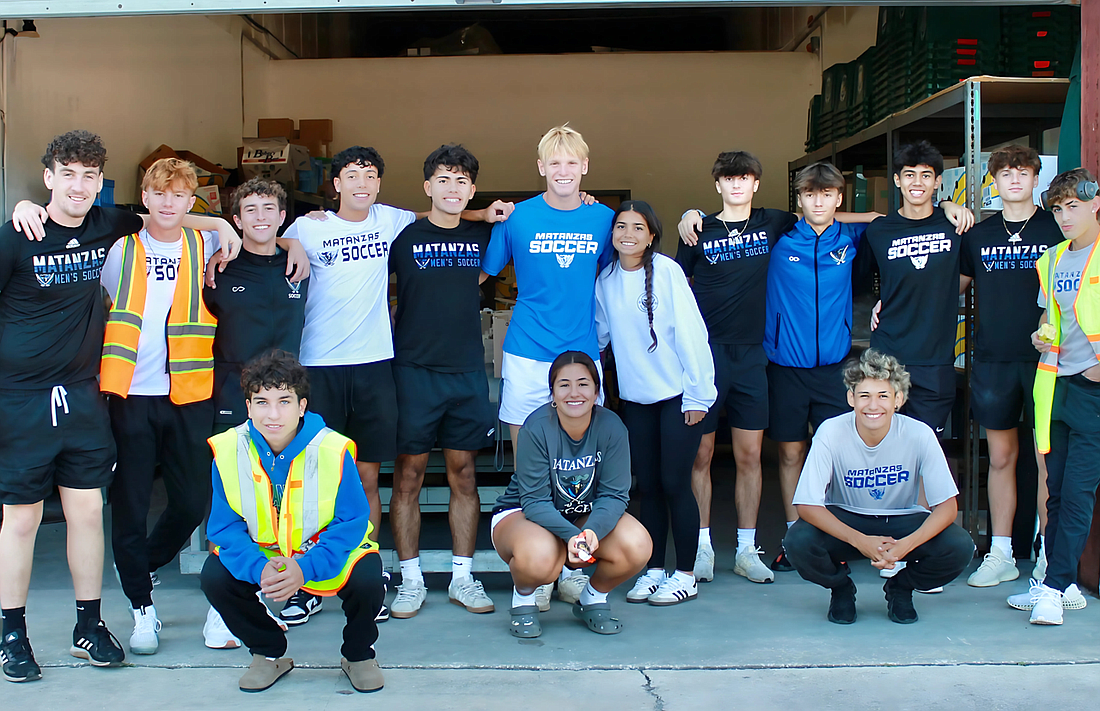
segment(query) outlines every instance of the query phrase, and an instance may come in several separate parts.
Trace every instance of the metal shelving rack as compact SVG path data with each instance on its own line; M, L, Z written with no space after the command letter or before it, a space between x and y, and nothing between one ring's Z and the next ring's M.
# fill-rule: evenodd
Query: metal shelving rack
M1027 136L1030 145L1045 153L1044 131L1060 126L1070 80L1057 78L1012 78L977 76L944 90L849 137L835 141L788 164L791 180L799 169L826 159L843 171L858 168L885 168L887 177L894 175L893 153L895 146L922 138L931 141L945 156L959 156L966 167L966 205L979 216L981 209L981 154L983 146L992 146ZM974 535L978 530L980 427L970 416L970 388L965 388L963 440L963 468L960 488L963 495L963 524ZM966 341L966 383L970 382L974 337L974 291L972 285L965 297ZM899 191L890 190L889 205L892 211L899 207Z

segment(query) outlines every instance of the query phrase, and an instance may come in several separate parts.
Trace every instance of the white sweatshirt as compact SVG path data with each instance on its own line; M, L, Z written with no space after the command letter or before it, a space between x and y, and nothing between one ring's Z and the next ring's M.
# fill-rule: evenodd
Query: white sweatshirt
M706 327L684 273L673 259L659 253L653 258L653 327L658 339L658 347L652 352L647 352L652 343L645 303L645 270L626 271L615 261L603 270L596 282L596 321L600 350L611 343L614 349L620 395L623 399L641 404L652 404L683 394L682 411L707 411L717 399L714 368Z

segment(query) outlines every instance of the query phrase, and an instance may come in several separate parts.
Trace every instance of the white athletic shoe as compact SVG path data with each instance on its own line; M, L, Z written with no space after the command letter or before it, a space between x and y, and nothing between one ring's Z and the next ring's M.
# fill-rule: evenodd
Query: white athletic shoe
M427 589L423 581L411 581L404 581L396 589L397 595L389 607L391 617L399 619L411 618L417 615L426 598Z
M578 602L581 594L589 580L589 576L582 574L575 574L563 580L559 579L558 584L558 596L561 601L571 604Z
M747 578L751 581L757 583L773 583L775 574L761 561L759 556L764 553L763 549L756 547L747 547L737 553L735 561L734 572Z
M1009 596L1006 601L1009 606L1019 610L1029 611L1034 608L1038 593L1041 586L1041 581L1031 578L1029 591ZM1063 593L1062 604L1063 610L1075 610L1084 609L1087 605L1087 600L1076 584L1071 584Z
M535 591L536 606L540 612L547 612L550 608L551 595L554 588L554 582L549 584L538 586Z
M209 609L203 631L205 646L212 649L233 649L241 647L241 641L229 630L220 614L211 605Z
M709 582L713 580L714 576L714 571L715 555L712 544L701 541L698 545L696 559L694 565L694 574L697 582Z
M451 603L462 606L468 611L474 613L489 613L494 611L495 607L493 602L485 592L482 583L471 576L459 578L453 578L448 589L449 599Z
M895 563L894 568L890 569L883 568L879 570L879 574L880 578L892 578L907 566L905 561L900 561Z
M994 546L984 558L982 564L968 577L967 584L974 587L990 587L1017 579L1019 575L1015 559L1011 557L1006 557L998 547Z
M650 572L647 569L646 573L639 577L631 590L627 593L626 600L631 603L643 603L648 602L649 598L657 591L663 581L668 577L664 570Z
M1045 575L1047 568L1047 558L1045 552L1045 548L1041 548L1032 572L1032 578L1041 581L1045 579Z
M129 643L130 649L133 654L144 655L151 655L157 652L159 645L159 638L158 634L161 629L161 623L157 617L155 607L149 606L132 611L135 624Z
M1040 583L1034 595L1034 606L1031 613L1030 624L1047 625L1061 625L1063 621L1063 592Z
M648 599L649 604L656 606L670 606L697 598L698 587L693 577L688 585L675 576L667 576L660 584L658 588Z

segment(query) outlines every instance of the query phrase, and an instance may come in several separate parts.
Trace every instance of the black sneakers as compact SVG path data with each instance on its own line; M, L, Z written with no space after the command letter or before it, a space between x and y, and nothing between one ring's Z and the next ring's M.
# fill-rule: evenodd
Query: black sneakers
M896 577L887 579L884 588L885 596L887 603L887 615L891 621L901 624L910 624L918 621L918 616L912 601L913 589L900 586Z
M116 667L121 665L125 658L125 654L119 642L108 629L101 619L96 626L82 631L79 626L73 629L73 644L69 652L75 657L85 659L95 666L102 667Z
M375 621L377 623L381 623L390 620L390 610L386 605L384 601L387 593L388 593L388 586L391 579L390 573L386 571L382 571L383 589L383 602L376 616Z
M831 599L828 614L828 621L838 624L853 624L856 620L856 588L850 577L843 586L831 589Z
M288 625L295 626L306 623L311 616L322 611L323 599L299 588L287 601L279 615L280 619Z
M12 682L20 682L37 680L41 679L41 671L34 658L32 650L25 632L21 630L16 630L5 636L0 644L0 657L4 678Z
M794 566L790 563L785 554L785 551L781 548L779 553L769 567L775 572L789 572L794 570Z

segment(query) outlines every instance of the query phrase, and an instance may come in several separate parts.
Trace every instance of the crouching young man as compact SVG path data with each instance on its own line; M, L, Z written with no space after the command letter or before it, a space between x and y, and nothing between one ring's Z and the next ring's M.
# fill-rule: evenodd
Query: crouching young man
M877 569L892 569L902 560L908 564L884 584L889 619L904 625L918 620L912 601L913 589L926 590L947 584L961 573L973 557L974 545L968 533L955 524L957 489L933 430L918 420L896 413L905 401L910 385L909 373L892 357L871 349L844 367L844 380L852 412L826 420L816 432L793 499L800 519L788 530L783 546L791 563L804 579L832 590L828 619L839 625L856 621L855 590L846 561L867 557ZM921 480L931 509L930 513L917 503Z
M284 602L301 589L316 595L341 597L347 621L344 628L341 667L358 692L381 690L384 681L372 648L378 636L375 618L384 598L377 544L370 541L369 507L355 467L355 443L325 426L321 416L306 412L309 386L306 370L290 353L275 350L245 365L241 378L249 420L208 440L214 452L212 506L207 530L209 538L218 548L208 559L201 574L201 588L230 631L248 647L254 658L239 684L242 691L255 692L268 688L293 668L293 660L283 656L288 646L283 628L261 599L260 593L277 602Z

